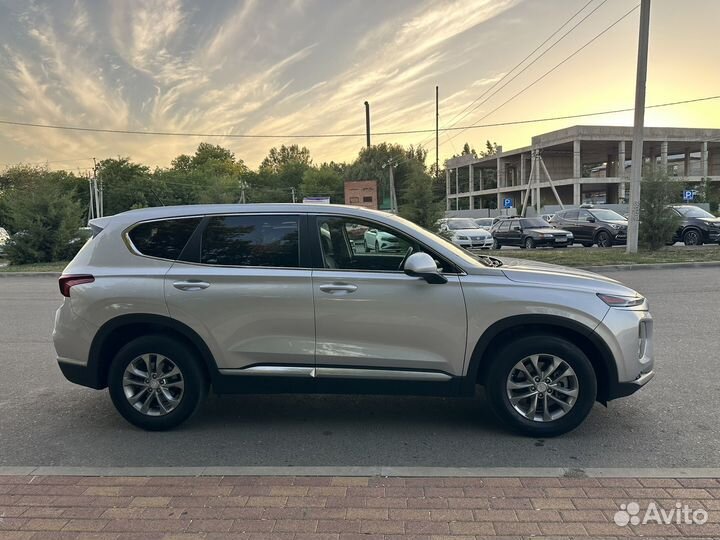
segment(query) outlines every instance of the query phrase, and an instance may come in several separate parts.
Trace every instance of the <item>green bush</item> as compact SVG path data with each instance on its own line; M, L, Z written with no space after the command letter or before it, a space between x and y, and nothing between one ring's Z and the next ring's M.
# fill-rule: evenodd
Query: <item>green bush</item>
M670 242L674 233L679 227L680 218L673 212L668 210L668 205L675 203L679 200L680 192L680 185L670 179L666 172L656 167L648 169L644 172L641 187L640 223L639 234L640 245L650 250L656 250L662 248Z
M10 228L13 233L6 247L6 255L11 264L29 264L67 260L73 257L82 245L78 230L82 223L82 211L78 202L72 199L57 186L49 183L44 185L38 185L32 190L16 190L6 195L3 202L6 210Z

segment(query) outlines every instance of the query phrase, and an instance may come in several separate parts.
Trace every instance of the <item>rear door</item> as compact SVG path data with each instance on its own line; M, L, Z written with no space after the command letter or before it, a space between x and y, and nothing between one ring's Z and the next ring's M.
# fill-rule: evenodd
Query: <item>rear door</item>
M456 268L431 253L446 271L447 283L434 285L403 273L402 264L410 251L428 251L404 234L387 226L352 217L322 216L310 217L310 229L315 239L314 250L313 290L316 319L316 378L430 381L444 382L462 374L466 342L466 313L463 294ZM349 232L359 228L372 229L385 236L397 238L392 249L375 251L373 247L366 249L363 243L352 241Z
M235 214L207 216L184 250L180 260L173 265L165 278L165 295L170 315L197 331L212 350L219 368L237 374L292 375L311 376L314 365L315 339L312 282L308 250L303 248L306 217L302 215L282 214Z

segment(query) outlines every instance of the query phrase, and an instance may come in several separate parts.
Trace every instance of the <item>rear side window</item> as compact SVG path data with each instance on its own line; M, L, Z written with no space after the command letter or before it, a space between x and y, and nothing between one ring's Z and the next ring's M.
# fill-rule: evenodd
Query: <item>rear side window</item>
M143 255L165 259L177 260L193 232L200 222L202 218L185 218L142 223L134 227L128 234L129 238L137 251Z
M205 264L228 266L246 266L287 267L294 268L299 267L299 216L259 215L239 215L237 216L220 216L211 218L204 232L201 250L201 262Z

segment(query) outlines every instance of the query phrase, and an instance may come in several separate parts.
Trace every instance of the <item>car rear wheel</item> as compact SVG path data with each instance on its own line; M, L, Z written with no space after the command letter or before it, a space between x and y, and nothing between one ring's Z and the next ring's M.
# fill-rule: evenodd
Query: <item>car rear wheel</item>
M603 248L607 248L612 247L612 239L609 233L605 231L600 231L596 237L596 242L599 247Z
M535 247L535 242L532 237L527 237L524 242L524 244L525 248L530 249L534 249Z
M683 237L683 241L686 246L702 245L703 241L701 233L696 229L689 229L684 233Z
M574 344L564 339L550 335L531 335L511 342L496 353L491 363L485 383L486 392L492 409L501 420L515 430L529 436L548 437L563 434L575 428L587 417L596 399L597 383L594 370L586 355Z
M110 367L108 382L110 396L118 412L130 423L143 429L156 431L174 428L184 422L197 410L207 393L207 381L203 370L194 354L183 344L169 337L157 335L140 337L127 344L117 353Z

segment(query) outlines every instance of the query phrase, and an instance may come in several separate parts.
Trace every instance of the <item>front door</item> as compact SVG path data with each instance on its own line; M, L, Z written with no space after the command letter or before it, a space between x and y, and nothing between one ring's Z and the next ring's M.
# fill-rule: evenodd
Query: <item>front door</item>
M304 215L259 214L214 215L206 219L190 242L195 244L197 253L183 253L183 261L176 262L165 277L165 295L170 315L198 332L212 350L219 368L238 375L312 376L315 351L315 333L311 271L307 249L302 250L300 235L306 219Z
M406 275L401 268L404 260L411 251L427 251L407 236L386 226L351 217L318 216L310 219L310 230L315 236L317 254L312 277L316 319L316 377L392 379L397 380L447 380L448 376L458 376L462 374L466 343L466 313L463 295L458 274L446 273L448 283L431 285L422 279ZM378 248L371 242L366 242L366 232L378 239ZM449 264L439 261L447 270L454 271Z

